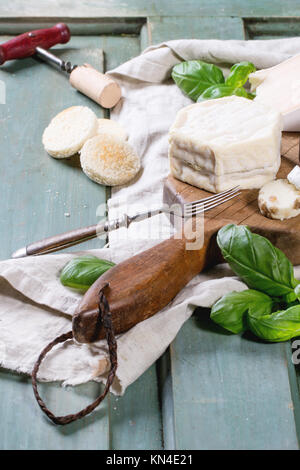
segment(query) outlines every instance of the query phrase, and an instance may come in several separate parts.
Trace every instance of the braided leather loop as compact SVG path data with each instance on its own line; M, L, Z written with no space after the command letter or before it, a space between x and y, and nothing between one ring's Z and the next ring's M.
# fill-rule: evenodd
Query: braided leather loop
M107 394L113 381L114 380L117 368L117 345L114 333L108 301L102 291L102 289L107 285L104 285L99 293L99 318L105 330L106 339L108 346L111 366L103 393L92 403L82 410L76 413L63 416L56 416L49 410L40 396L37 387L37 374L41 363L49 351L56 345L73 338L73 331L63 334L56 338L45 347L40 354L34 366L32 373L32 384L35 397L42 411L56 424L65 425L82 418L92 412L103 400Z

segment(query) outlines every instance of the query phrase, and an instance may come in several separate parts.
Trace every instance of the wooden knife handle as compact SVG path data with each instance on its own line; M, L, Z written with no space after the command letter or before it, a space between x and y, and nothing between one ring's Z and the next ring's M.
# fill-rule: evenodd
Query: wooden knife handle
M99 320L98 306L100 290L106 283L110 283L103 291L109 303L115 334L125 332L136 324L150 317L167 305L192 278L206 267L218 263L221 259L220 252L215 243L215 235L220 226L215 223L205 234L203 248L195 250L188 250L186 238L177 239L171 238L113 267L103 275L92 285L83 298L73 317L73 334L77 341L84 343L89 343L104 338L104 330Z
M45 49L48 49L54 45L60 43L65 43L69 41L70 37L70 32L68 26L63 23L59 23L50 28L42 29L24 33L0 45L0 65L4 64L7 60L18 59L28 57L34 54L37 46L41 47Z
M77 229L57 235L46 238L30 244L26 246L26 256L35 255L48 253L61 250L67 247L73 246L87 240L94 238L98 235L104 233L105 229L105 222L99 224Z

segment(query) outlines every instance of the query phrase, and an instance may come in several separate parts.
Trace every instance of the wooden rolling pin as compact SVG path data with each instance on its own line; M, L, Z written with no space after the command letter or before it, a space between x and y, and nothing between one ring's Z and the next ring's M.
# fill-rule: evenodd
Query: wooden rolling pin
M204 239L195 229L195 218L188 221L181 234L182 238L171 238L113 267L98 279L88 290L73 317L72 330L57 337L42 350L34 366L32 373L32 384L35 397L41 409L55 424L62 425L68 424L89 414L102 402L108 392L115 377L118 364L117 353L117 343L115 335L126 331L138 323L150 317L166 306L189 281L206 267L221 260L220 250L216 248L215 234L222 225L221 221L213 221L206 225ZM63 416L56 416L47 406L39 394L37 384L37 376L40 365L47 354L53 347L70 339L74 339L81 343L90 343L106 337L110 361L110 368L103 393L96 398L92 403L77 413ZM194 250L186 248L196 242L200 239L202 247Z
M121 97L121 90L119 85L109 77L98 71L88 64L85 64L81 66L73 65L69 62L65 62L53 54L46 50L56 44L61 43L67 43L71 37L69 29L67 25L63 23L59 23L50 28L37 30L22 34L0 45L0 66L9 60L18 59L35 55L47 62L58 67L62 71L70 74L70 84L79 91L87 96L105 108L111 108L117 104Z
M215 234L222 225L220 221L211 221L205 228L204 243L202 249L192 250L186 249L188 243L195 241L196 237L191 227L186 227L181 239L171 238L113 267L98 279L89 289L83 298L73 317L72 329L74 338L81 343L89 343L104 338L105 334L103 326L99 320L99 291L103 292L109 304L114 332L118 334L126 331L138 323L150 317L166 306L191 279L206 267L221 261L221 254L215 242Z

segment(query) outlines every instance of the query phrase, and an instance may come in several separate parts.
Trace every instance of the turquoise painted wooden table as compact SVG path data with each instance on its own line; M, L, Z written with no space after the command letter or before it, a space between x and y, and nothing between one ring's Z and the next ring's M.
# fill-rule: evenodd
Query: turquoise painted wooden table
M0 449L275 449L297 449L300 429L299 372L291 362L291 343L273 345L257 343L247 337L230 336L211 324L206 310L200 310L184 326L165 355L119 398L112 396L92 415L67 427L56 427L46 420L34 402L29 378L0 370ZM0 104L1 165L0 181L1 195L0 217L1 259L9 257L12 251L30 241L94 222L98 205L110 196L106 189L89 181L81 171L76 158L65 161L57 161L46 156L41 145L41 134L50 117L63 108L73 104L89 104L99 116L107 115L99 107L71 89L63 76L48 66L28 59L6 64L0 71L0 78L6 85L6 104ZM0 2L0 30L1 40L28 30L51 25L60 20L69 23L73 35L71 43L57 48L59 54L78 63L88 61L101 70L110 69L136 55L149 44L177 38L255 39L294 36L300 33L300 6L298 0L237 1L193 0L85 1L47 0L43 2L14 0L13 4ZM45 384L40 388L45 398L58 413L70 412L81 408L99 393L99 385L90 384L64 390L56 384ZM99 240L85 243L82 248L99 247Z

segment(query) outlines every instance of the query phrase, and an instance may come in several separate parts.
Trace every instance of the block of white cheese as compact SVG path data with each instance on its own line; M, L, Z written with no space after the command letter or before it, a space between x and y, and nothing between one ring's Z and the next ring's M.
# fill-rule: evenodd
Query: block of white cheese
M258 200L259 209L263 215L269 218L282 220L294 217L300 214L300 191L286 179L279 179L268 183L262 187L259 193Z
M265 69L263 69L249 75L249 79L251 86L251 91L256 91L256 96L255 101L271 107L276 110L282 113L283 117L283 130L290 131L300 131L300 54L298 54L275 66Z
M169 150L170 170L172 175L180 180L211 192L220 192L239 185L241 189L261 188L265 183L274 179L279 168L280 162L281 114L245 98L233 96L218 99L210 100L188 106L179 111L169 133Z
M293 169L287 176L288 181L296 187L296 189L300 190L300 168L297 164Z

